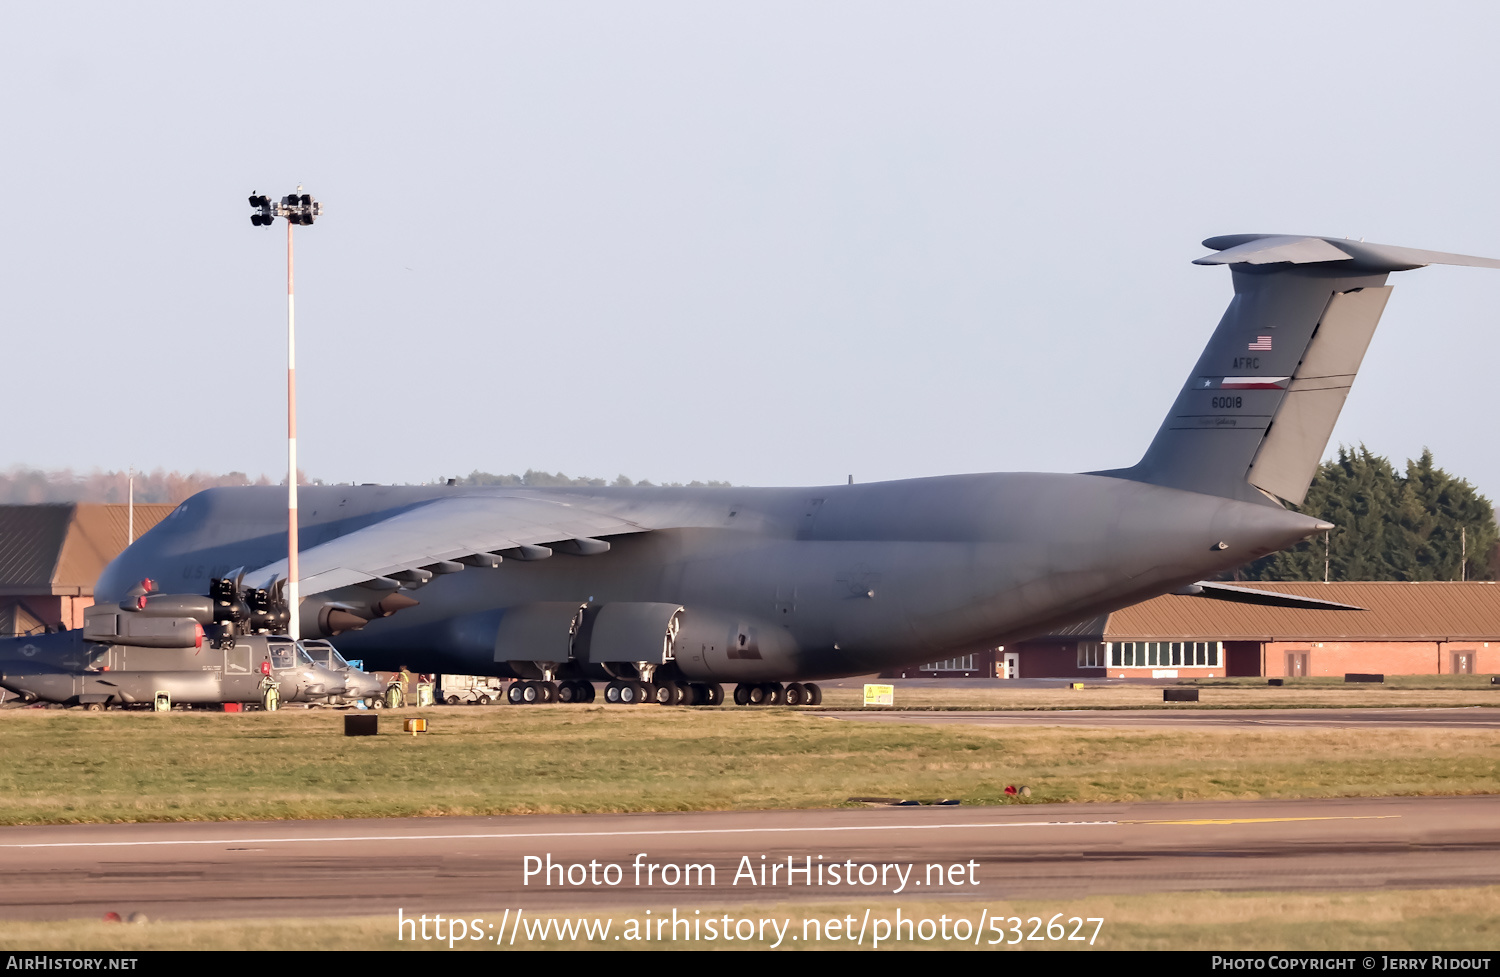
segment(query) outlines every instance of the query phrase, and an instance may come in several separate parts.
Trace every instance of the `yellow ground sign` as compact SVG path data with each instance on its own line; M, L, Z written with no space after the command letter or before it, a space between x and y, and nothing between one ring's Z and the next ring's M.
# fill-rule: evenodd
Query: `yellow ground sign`
M864 706L880 705L893 706L894 686L888 685L866 684L864 688Z

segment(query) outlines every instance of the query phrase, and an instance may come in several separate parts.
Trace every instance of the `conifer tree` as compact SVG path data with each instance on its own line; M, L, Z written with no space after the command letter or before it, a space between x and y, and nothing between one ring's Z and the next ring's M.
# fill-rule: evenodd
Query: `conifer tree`
M1485 580L1495 578L1489 559L1499 539L1492 504L1469 483L1436 467L1428 449L1419 459L1408 461L1404 475L1398 474L1391 462L1360 445L1357 449L1340 448L1337 459L1319 466L1300 511L1334 523L1335 530L1243 567L1240 575L1251 580L1324 580L1325 564L1329 580Z

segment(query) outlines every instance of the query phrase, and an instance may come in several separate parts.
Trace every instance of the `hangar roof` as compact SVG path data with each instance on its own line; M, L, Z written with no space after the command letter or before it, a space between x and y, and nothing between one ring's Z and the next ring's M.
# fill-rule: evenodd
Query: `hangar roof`
M33 505L0 505L0 596L57 595L92 596L94 584L105 565L126 547L128 506L121 504L64 503ZM169 504L138 504L134 506L135 535L140 536L176 508Z
M1301 582L1295 583L1244 583L1239 586L1358 606L1361 610L1312 609L1244 603L1196 596L1161 596L1057 632L1055 636L1111 641L1156 640L1500 640L1500 584L1493 582L1354 582L1336 583Z

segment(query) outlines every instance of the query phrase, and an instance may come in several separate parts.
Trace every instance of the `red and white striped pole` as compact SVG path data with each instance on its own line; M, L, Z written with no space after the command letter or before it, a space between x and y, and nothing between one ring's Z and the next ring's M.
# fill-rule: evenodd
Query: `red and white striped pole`
M255 226L270 226L278 216L287 220L287 445L288 467L288 572L285 596L289 614L287 633L294 640L300 639L299 600L298 521L296 427L295 326L293 224L312 224L322 211L320 202L303 193L299 184L297 193L283 197L279 203L253 191L248 200L252 208L251 223Z
M287 220L287 336L288 502L288 580L286 596L289 612L288 635L295 641L300 638L299 605L298 523L296 427L295 337L293 254L293 221Z

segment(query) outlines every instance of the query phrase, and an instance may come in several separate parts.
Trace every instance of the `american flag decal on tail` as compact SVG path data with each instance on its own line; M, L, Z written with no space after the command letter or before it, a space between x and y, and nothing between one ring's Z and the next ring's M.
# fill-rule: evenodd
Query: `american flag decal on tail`
M1269 335L1256 336L1256 340L1248 344L1247 349L1253 351L1271 351L1273 347L1273 337Z

